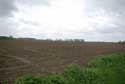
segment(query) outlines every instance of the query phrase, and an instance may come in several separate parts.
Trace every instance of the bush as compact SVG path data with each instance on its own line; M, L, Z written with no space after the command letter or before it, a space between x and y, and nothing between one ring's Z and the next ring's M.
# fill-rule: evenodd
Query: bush
M67 84L66 81L63 76L59 75L55 75L45 76L37 77L30 74L29 76L29 74L24 76L23 76L19 78L15 81L15 84Z
M64 71L63 76L68 80L68 84L81 84L83 81L83 72L81 68L77 65L73 64L69 65Z
M33 76L34 75L29 74L24 76L23 76L19 78L15 81L15 84L41 84L42 82L41 78Z
M50 82L50 84L67 84L67 80L61 75L50 75L52 76L48 76L47 78Z
M14 39L13 36L8 36L10 37L6 36L0 36L0 40L13 40Z
M125 44L125 41L120 41L117 43L121 44Z
M95 60L90 61L88 65L90 69L94 69L98 72L95 73L97 74L101 77L103 84L124 84L125 82L125 53L117 53L119 54L114 54L106 56L104 56L99 58L93 59Z
M67 67L62 74L56 74L48 76L37 77L32 75L28 75L21 77L16 80L15 84L125 84L125 53L117 53L119 54L114 54L106 56L102 56L94 59L88 63L88 68L84 69L81 69L80 66L76 65L77 64L72 64Z

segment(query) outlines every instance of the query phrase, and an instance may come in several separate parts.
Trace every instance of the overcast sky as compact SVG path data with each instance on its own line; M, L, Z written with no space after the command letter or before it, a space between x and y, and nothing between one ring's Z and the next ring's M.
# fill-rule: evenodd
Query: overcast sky
M125 40L125 0L0 0L0 35L12 35L16 37L30 37L44 39L49 39L47 38L56 39L83 39L91 41L114 41Z

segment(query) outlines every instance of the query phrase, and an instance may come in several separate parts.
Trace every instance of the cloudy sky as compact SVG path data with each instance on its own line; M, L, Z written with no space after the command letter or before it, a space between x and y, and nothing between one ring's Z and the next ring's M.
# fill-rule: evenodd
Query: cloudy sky
M4 35L9 36L7 35L12 35L16 37L31 37L35 38L46 39L50 38L53 39L84 39L90 41L114 41L125 40L125 23L124 25L125 19L125 0L0 0L0 35Z

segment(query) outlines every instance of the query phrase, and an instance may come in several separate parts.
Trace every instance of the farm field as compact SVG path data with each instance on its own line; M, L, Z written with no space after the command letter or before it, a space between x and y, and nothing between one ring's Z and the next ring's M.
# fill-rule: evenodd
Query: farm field
M31 40L0 40L0 82L6 81L10 83L7 84L13 84L14 79L21 76L25 74L31 73L37 75L45 75L51 73L57 73L63 71L64 67L65 67L69 64L75 63L81 65L79 66L85 67L88 61L89 60L96 56L104 55L114 53L121 52L125 52L125 45L123 44L113 43L95 42L86 42L80 43L74 42L76 43L64 42L53 42L49 41Z

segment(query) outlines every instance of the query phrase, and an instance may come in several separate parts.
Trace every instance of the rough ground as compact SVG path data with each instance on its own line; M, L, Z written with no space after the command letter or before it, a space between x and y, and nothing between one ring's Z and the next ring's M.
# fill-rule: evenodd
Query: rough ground
M94 57L94 56L98 56L107 54L121 52L125 52L125 46L124 44L110 43L101 43L93 42L79 43L75 43L57 42L41 41L29 40L0 40L0 82L6 81L9 84L13 84L14 79L25 74L31 73L37 75L45 75L51 73L61 72L67 64L76 63L81 65L82 66L86 66L88 60Z

